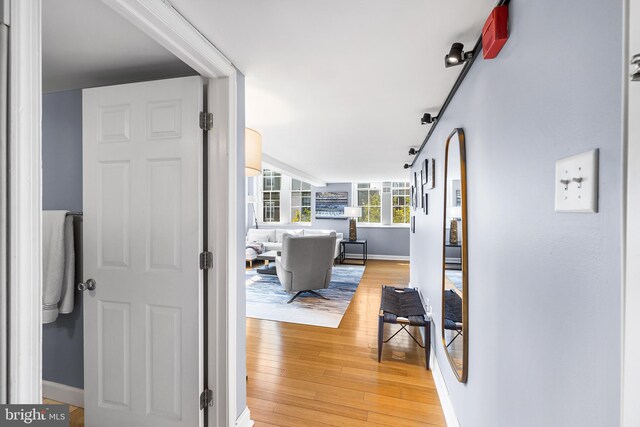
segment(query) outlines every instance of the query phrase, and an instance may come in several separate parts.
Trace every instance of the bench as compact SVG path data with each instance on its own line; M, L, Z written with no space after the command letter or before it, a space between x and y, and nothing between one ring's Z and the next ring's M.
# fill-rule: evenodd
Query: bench
M383 344L386 343L396 336L400 331L405 330L418 345L425 350L426 365L426 369L429 370L430 345L430 320L427 316L419 294L416 288L400 288L391 286L383 285L378 324L378 361L380 364ZM406 326L413 326L424 327L424 344L421 344L411 333ZM398 324L402 327L386 340L384 338L384 323Z

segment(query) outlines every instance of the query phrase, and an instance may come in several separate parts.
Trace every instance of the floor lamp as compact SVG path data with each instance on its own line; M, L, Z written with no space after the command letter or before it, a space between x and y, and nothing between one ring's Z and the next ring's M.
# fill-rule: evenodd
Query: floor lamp
M255 204L257 203L257 199L256 196L252 195L248 195L246 198L247 203L251 205L252 209L253 219L255 226L256 229L258 229L258 223L255 208Z

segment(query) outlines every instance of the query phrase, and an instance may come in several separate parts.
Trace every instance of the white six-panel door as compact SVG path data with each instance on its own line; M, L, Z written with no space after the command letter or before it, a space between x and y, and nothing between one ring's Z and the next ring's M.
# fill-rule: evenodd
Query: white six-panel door
M202 132L199 128L198 115L202 108L203 83L200 77L182 78L83 90L83 135L84 279L95 279L96 289L84 293L85 397L85 424L89 427L123 427L200 426L202 420L198 397L202 389L201 275L197 258L202 247Z

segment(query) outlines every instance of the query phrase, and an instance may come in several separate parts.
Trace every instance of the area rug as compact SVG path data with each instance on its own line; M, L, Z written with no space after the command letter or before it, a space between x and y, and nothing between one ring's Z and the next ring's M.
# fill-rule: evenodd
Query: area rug
M446 275L447 277L457 289L461 291L463 290L462 277L462 271L456 270L446 270Z
M259 275L255 269L246 271L246 306L247 316L253 318L334 328L338 327L353 297L360 282L365 269L365 266L352 266L340 265L333 268L332 278L329 288L317 291L330 300L325 300L314 295L303 294L290 304L286 303L294 294L290 294L283 290L276 275Z

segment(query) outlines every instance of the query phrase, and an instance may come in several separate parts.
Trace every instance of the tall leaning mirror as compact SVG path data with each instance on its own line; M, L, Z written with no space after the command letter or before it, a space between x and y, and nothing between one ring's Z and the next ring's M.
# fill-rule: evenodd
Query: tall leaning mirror
M463 129L457 128L448 137L445 147L444 212L443 245L442 316L442 329L443 345L451 366L459 382L466 382L468 373L468 311L467 224L467 195L465 153L465 141Z

